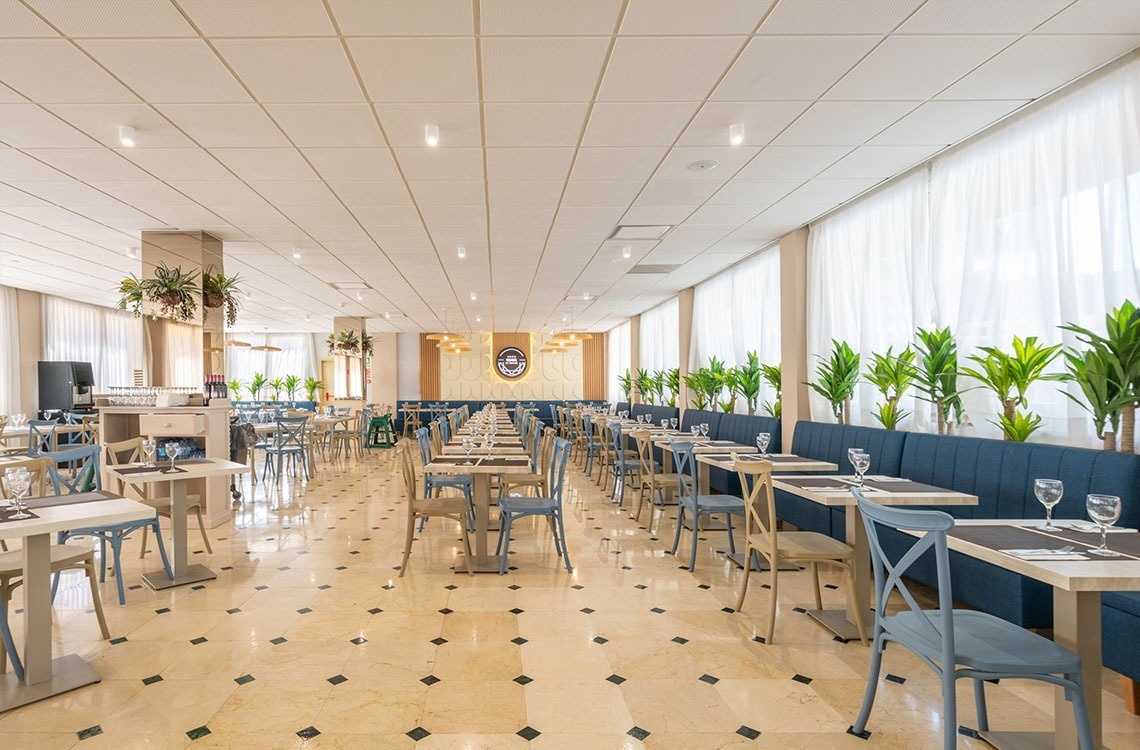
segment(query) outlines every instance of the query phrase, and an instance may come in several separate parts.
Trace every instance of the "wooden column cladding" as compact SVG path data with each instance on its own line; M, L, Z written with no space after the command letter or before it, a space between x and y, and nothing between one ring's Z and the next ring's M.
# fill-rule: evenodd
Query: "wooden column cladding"
M593 333L593 337L581 343L582 348L583 396L584 400L606 400L606 371L607 333Z
M420 398L425 401L438 401L441 396L441 354L437 341L426 339L427 333L420 333Z
M502 332L493 332L492 337L492 345L490 354L493 368L495 358L502 349L508 347L515 347L521 350L526 356L530 367L536 365L532 356L531 343L532 339L530 333Z

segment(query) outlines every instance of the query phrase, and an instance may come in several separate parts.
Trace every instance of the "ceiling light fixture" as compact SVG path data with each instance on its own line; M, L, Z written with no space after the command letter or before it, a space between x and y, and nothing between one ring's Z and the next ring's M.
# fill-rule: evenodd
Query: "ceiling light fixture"
M475 321L478 323L483 321L482 320L481 315L476 315L475 317Z
M622 247L622 259L629 260L632 256L632 248L628 246Z
M292 252L292 257L297 260L299 260L302 256L299 250L295 248Z
M462 246L457 248L457 255L459 259L465 259L467 254L466 248Z
M118 128L119 141L122 146L127 147L133 147L135 144L135 127L128 125L120 125Z
M357 292L355 296L356 296L357 301L363 301L364 297L362 292Z
M475 291L471 291L473 292L470 292L470 300L474 302L475 301L477 301L477 294Z
M390 311L385 311L384 314L384 318L387 319L391 319L392 316Z
M430 147L435 147L439 145L440 139L439 126L436 124L427 124L425 127L425 142Z
M270 352L279 352L283 350L279 347L268 345L258 345L250 347L251 351Z
M735 123L730 125L729 132L729 138L730 144L735 146L743 144L745 139L745 123Z
M137 250L134 248L130 248L127 250L127 254L129 258L136 258L137 256Z

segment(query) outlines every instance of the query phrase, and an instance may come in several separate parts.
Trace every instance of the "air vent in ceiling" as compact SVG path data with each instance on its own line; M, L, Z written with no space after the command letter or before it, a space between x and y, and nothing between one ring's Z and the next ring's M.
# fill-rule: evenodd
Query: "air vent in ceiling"
M336 289L342 291L364 291L372 289L367 283L361 282L331 282L330 285Z
M672 225L617 225L608 239L627 240L659 240L672 229Z
M643 274L650 275L657 274L662 275L670 273L679 268L680 264L639 264L630 268L628 274Z

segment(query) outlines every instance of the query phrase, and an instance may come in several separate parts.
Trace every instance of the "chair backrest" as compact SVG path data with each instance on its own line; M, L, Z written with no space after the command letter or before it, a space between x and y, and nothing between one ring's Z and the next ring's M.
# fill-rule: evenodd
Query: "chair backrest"
M5 475L6 469L21 468L26 468L30 475L30 482L27 497L43 496L49 493L48 480L48 473L51 460L43 456L22 458L18 460L6 461L0 466L0 498L8 499L12 497L12 493L8 490Z
M277 428L275 432L274 444L275 448L292 448L303 449L306 424L309 417L279 417L276 421Z
M29 430L28 439L28 455L33 456L49 451L54 447L54 434L59 421L54 420L27 420Z
M954 664L953 606L949 567L947 532L955 523L953 517L943 511L907 509L883 506L867 501L860 489L852 488L862 515L868 538L875 581L875 608L876 634L882 629L890 630L886 615L888 598L895 591L899 592L914 618L907 627L918 628L924 638L936 643L942 641L943 664ZM935 610L923 610L903 580L909 568L932 549L936 560L939 607ZM925 532L921 537L904 536L907 541L914 539L894 562L889 558L879 540L878 525L901 531Z
M358 417L357 431L362 440L366 439L370 428L371 421L375 412L372 407L366 407L359 412Z
M432 460L432 449L429 428L425 427L420 427L414 433L417 441L422 465L425 466Z
M99 469L99 459L103 448L98 445L86 445L53 452L44 452L39 455L50 460L48 472L55 494L70 494L101 489L101 473ZM60 471L60 464L80 464L70 473Z
M335 414L339 416L344 416L350 414L351 408L349 407L335 407Z
M546 467L551 458L554 442L558 437L556 431L552 428L543 428L539 442L539 450L536 465L536 473Z
M609 423L611 445L615 458L622 458L624 447L623 442L622 427L620 422L615 421Z
M777 520L772 482L773 464L769 461L741 461L733 454L734 468L738 475L745 501L746 511L746 538L758 535L773 558L778 554L778 534L775 521Z
M441 443L445 443L450 441L451 431L450 422L447 416L441 415L436 421L438 422L441 439Z
M635 430L630 433L636 442L639 461L642 475L647 477L653 474L653 462L651 442L651 433L647 430Z
M565 439L551 435L551 441L552 446L548 484L552 498L561 506L565 479L565 470L571 447L571 443Z
M552 420L552 426L557 429L559 422L558 407L554 404L550 404L549 407Z
M442 451L442 439L441 437L439 423L433 420L428 423L430 443L432 455L439 455Z
M418 495L416 489L416 476L412 451L412 441L408 439L401 439L397 445L398 452L400 459L402 473L409 504L409 512L413 512Z
M678 490L679 496L688 495L695 503L698 493L698 475L692 441L671 441L674 457L676 463L678 479ZM688 479L688 491L686 491L686 479Z

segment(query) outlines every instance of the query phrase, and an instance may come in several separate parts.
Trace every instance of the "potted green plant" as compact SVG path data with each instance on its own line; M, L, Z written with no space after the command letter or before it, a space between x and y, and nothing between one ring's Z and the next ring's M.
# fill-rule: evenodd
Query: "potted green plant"
M241 393L243 388L243 384L241 380L235 378L227 382L227 385L232 399L239 402L242 398Z
M202 300L204 317L208 315L210 309L224 308L226 325L231 327L236 324L237 312L240 307L240 298L241 290L239 285L241 281L238 275L228 276L221 272L214 273L212 266L202 273Z
M143 290L141 282L139 278L132 274L120 282L119 291L120 297L117 305L118 309L125 310L131 313L136 318L141 316L143 297Z
M372 336L367 334L362 334L360 342L360 350L362 355L366 357L373 355L373 347L374 345Z
M255 372L248 384L247 389L253 400L260 400L260 394L263 388L267 385L267 381L265 375L259 372Z
M277 377L265 383L269 389L272 396L271 400L276 401L280 401L280 394L284 387L284 382L281 377Z
M295 400L296 396L296 392L300 389L302 381L298 375L293 374L286 376L283 380L283 384L284 388L287 393L289 400Z
M750 416L755 414L758 402L763 376L757 351L748 351L746 355L746 363L737 368L738 377L741 394L746 400L748 412Z
M628 367L623 374L618 376L618 384L623 394L624 399L626 403L630 403L633 384L632 376Z
M1046 374L1045 370L1061 353L1061 345L1043 346L1039 344L1036 337L1030 336L1023 340L1015 336L1012 343L1013 354L994 347L980 347L982 355L974 354L967 358L979 366L962 368L962 374L977 380L981 386L993 392L998 398L1002 410L996 423L1001 429L1005 440L1025 440L1041 423L1040 417L1033 421L1034 413L1019 414L1018 407L1028 407L1026 392L1030 385L1039 380L1064 380L1064 374Z
M664 399L669 407L677 407L677 400L680 390L680 372L679 368L673 368L662 371L661 376L662 384L669 395Z
M918 359L913 372L915 388L923 394L922 398L935 406L937 434L953 434L953 423L962 424L963 408L957 385L958 361L956 342L949 327L928 330L920 328L916 330L914 347Z
M1065 390L1061 392L1091 414L1098 439L1102 440L1103 450L1115 451L1117 435L1120 429L1122 412L1132 401L1132 397L1118 379L1111 354L1099 348L1084 350L1067 349L1064 354L1068 373L1067 380L1076 383L1080 389L1083 401Z
M639 369L637 375L636 388L641 398L648 404L653 405L656 391L656 384L653 375L646 369Z
M321 380L311 377L310 377L305 380L303 385L306 395L306 400L311 401L317 401L317 391L323 388L324 384Z
M726 413L730 413L734 412L736 399L743 394L742 384L740 380L740 374L737 368L728 368L726 367L715 373L718 381L722 388L721 392L725 394L724 400L718 401L722 411Z
M198 285L198 271L185 272L178 266L171 268L161 263L155 268L154 277L141 279L132 275L120 282L119 290L120 296L117 306L121 309L128 310L137 317L141 315L143 299L158 306L160 314L177 321L186 322L195 318L201 291Z
M357 334L354 330L343 331L336 335L335 342L335 348L338 353L348 355L358 355L360 352L360 340Z
M839 424L850 424L850 400L858 383L860 364L860 355L854 352L847 343L833 340L833 351L828 359L819 358L821 363L817 366L817 380L806 384L827 400Z
M865 376L866 380L878 389L885 400L877 405L877 413L873 415L887 430L894 430L909 413L903 410L900 404L900 399L914 382L914 362L916 354L909 346L895 356L890 346L884 354L872 353L872 363Z
M764 409L770 416L778 418L782 415L782 373L780 364L773 365L767 364L761 364L761 373L763 378L776 392L776 396L773 402L764 404Z
M700 368L686 374L683 379L688 390L692 407L699 410L706 410L709 405L705 380L708 376L708 371L704 368Z
M1106 333L1102 335L1071 323L1061 327L1076 334L1077 338L1100 352L1104 365L1112 374L1112 378L1120 387L1123 404L1120 421L1120 451L1126 453L1133 453L1135 449L1135 414L1137 404L1140 400L1140 310L1128 299L1123 304L1106 315Z

